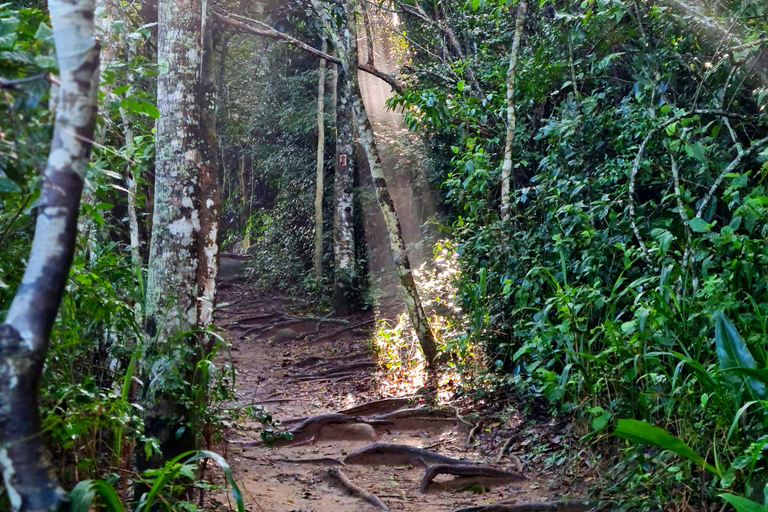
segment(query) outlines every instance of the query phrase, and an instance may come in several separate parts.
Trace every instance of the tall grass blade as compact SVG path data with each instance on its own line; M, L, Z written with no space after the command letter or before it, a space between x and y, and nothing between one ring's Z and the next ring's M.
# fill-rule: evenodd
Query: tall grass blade
M85 480L78 483L70 493L70 512L89 512L93 505L93 501L96 494L100 496L102 501L108 512L125 512L123 505L118 494L110 484L102 480Z
M746 498L730 494L719 494L720 497L735 508L737 512L768 512L768 507L762 505Z
M637 443L654 445L673 452L688 459L698 465L703 467L708 471L718 476L722 476L717 468L708 463L697 453L684 442L669 433L663 429L646 422L642 421L627 419L618 420L618 423L614 435Z
M751 352L733 324L728 320L722 312L716 316L715 327L715 335L716 347L721 370L746 369L757 370L757 364ZM746 377L745 380L754 397L763 400L768 399L768 392L764 383L751 377Z

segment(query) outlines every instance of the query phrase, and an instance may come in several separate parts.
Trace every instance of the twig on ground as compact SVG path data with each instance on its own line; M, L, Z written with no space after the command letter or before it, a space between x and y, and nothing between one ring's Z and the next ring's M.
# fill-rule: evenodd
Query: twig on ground
M482 420L476 424L469 432L465 442L465 447L468 448L472 447L475 435L480 428L482 427Z
M321 341L325 341L345 332L361 327L375 323L375 319L366 321L355 324L352 324L345 327L306 342L303 346L307 346L311 344L317 343Z
M502 460L513 441L514 438L510 438L506 440L506 441L499 452L495 460L496 463L498 463Z
M351 482L347 476L342 471L337 468L331 468L328 472L329 476L341 483L341 484L349 493L359 497L383 511L389 512L389 507L382 502L378 497L373 494L368 492Z
M288 463L295 464L320 464L333 465L346 466L343 462L337 459L328 457L321 457L323 458L303 459L277 459L276 462Z

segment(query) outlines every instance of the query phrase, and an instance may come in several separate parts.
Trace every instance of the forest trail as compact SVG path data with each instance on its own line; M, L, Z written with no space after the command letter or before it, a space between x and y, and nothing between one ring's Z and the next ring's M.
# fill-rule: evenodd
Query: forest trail
M390 510L446 512L461 508L503 501L510 504L551 502L564 496L561 485L552 490L552 474L521 464L524 454L506 456L499 464L495 462L497 453L481 453L478 447L465 448L471 425L462 424L453 409L427 411L424 396L393 397L376 388L376 366L366 342L374 326L372 313L345 319L349 324L286 320L291 305L284 299L256 297L245 283L223 287L217 316L219 328L225 329L232 345L232 358L237 372L239 405L260 404L289 429L296 429L302 419L324 415L371 403L369 410L347 411L351 418L342 424L338 415L326 418L330 423L311 423L290 442L276 448L263 447L258 440L262 426L254 421L243 431L228 431L222 450L241 484L247 511L302 512L332 512L384 510L343 490L329 474L338 468L356 485L379 498ZM348 455L374 443L390 443L428 450L437 455L467 460L512 473L501 479L439 475L424 493L420 493L427 455L420 456L375 454L361 457L363 464L341 464ZM557 510L584 510L576 506ZM441 460L427 460L430 466ZM526 479L518 478L521 469Z

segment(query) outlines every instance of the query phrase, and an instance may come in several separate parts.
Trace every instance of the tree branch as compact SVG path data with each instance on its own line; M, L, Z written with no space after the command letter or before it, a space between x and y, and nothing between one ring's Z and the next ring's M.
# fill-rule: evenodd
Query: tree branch
M216 20L239 31L262 37L285 41L317 57L338 65L342 64L341 59L315 48L310 45L276 30L261 21L255 20L217 9L213 11L213 15ZM402 93L404 89L404 85L392 76L377 69L370 65L364 65L360 64L359 69L365 72L383 80L397 92ZM244 22L232 18L238 18L254 24L259 25L260 28L254 27Z
M650 264L650 254L639 231L636 221L636 210L634 201L636 178L639 171L639 165L648 144L655 134L661 130L683 119L697 115L715 115L723 117L742 119L748 119L748 117L733 113L717 109L696 109L674 116L651 130L641 144L637 154L632 164L629 186L629 197L630 219L631 227L640 246L643 257ZM719 187L719 182L715 184Z

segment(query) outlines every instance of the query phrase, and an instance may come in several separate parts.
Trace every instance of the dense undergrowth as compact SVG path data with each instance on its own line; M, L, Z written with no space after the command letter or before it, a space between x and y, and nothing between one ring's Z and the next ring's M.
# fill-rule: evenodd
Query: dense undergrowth
M143 398L158 390L174 390L190 412L187 429L196 433L198 448L209 448L220 441L222 423L241 424L246 415L269 422L260 411L229 410L222 405L233 397L234 374L230 365L212 362L222 346L219 338L212 338L215 348L191 368L172 366L160 355L153 361L139 359L142 336L141 318L144 295L144 271L130 262L124 177L127 170L138 175L151 173L154 138L150 136L156 113L150 91L155 71L145 54L139 52L126 62L116 61L102 71L102 84L113 96L106 98L80 216L78 248L58 318L54 327L40 389L41 424L61 483L70 493L74 510L89 510L92 502L114 512L155 507L158 500L176 510L195 510L202 502L202 492L221 488L221 481L213 484L204 466L218 465L225 471L227 485L235 484L226 462L217 454L205 451L188 453L160 469L135 474L135 454L139 449L151 453L158 450L157 440L144 436ZM20 80L18 85L3 88L0 106L3 130L0 134L0 316L4 317L21 279L34 232L34 223L40 191L40 173L45 165L52 132L53 118L49 74L57 72L48 14L36 6L15 8L5 3L0 8L0 75L5 80ZM116 39L130 38L137 47L145 43L151 35L147 26L131 32L121 23L114 27ZM136 136L130 148L124 139L122 113L131 115ZM145 485L148 491L141 503L133 503L133 485ZM0 490L0 510L11 510L5 487ZM143 180L138 204L143 205L152 188ZM194 482L194 493L185 496L180 493ZM132 86L116 86L129 81Z
M729 52L726 43L696 31L667 9L644 4L587 0L581 3L543 3L529 16L518 65L513 211L509 219L500 219L498 205L505 105L504 84L513 17L493 4L454 6L458 30L476 43L474 66L485 91L480 95L462 80L448 86L433 76L446 71L429 56L416 50L414 67L427 67L427 72L413 75L413 86L390 103L405 110L410 125L432 140L447 172L443 188L454 219L452 227L461 269L458 285L467 331L454 342L461 351L482 343L492 358L492 370L523 393L545 396L557 411L585 418L592 427L584 441L602 441L622 418L644 420L684 440L714 466L709 475L698 464L676 459L658 449L628 447L612 476L622 483L611 488L631 509L651 509L675 501L701 505L715 502L718 491L745 493L761 503L768 475L765 457L768 279L766 272L766 115L765 60L755 46ZM735 31L750 42L766 29L765 4L728 2ZM406 23L406 36L427 45L433 35L424 25Z
M452 55L436 27L402 15L391 46L399 49L405 88L390 102L429 146L429 162L414 190L429 182L440 193L449 218L440 228L453 239L440 245L436 262L419 275L423 294L434 303L435 326L455 368L470 376L464 387L475 394L513 389L523 403L547 401L553 411L584 425L582 442L611 465L601 485L604 496L629 510L654 510L683 503L698 509L720 505L719 493L734 493L764 504L768 483L766 405L768 398L768 256L766 241L768 152L765 35L768 30L768 4L752 0L722 2L714 33L688 13L649 3L596 0L531 4L518 64L513 203L509 219L499 215L507 71L517 3L477 1L423 4L452 26L468 59ZM214 364L215 349L192 368L170 368L163 356L138 362L145 274L128 253L126 171L139 179L140 233L145 240L152 197L154 102L153 23L136 18L112 26L119 58L104 70L105 94L96 149L83 206L79 247L43 376L41 403L44 425L61 481L68 489L85 480L75 495L82 500L102 491L102 503L130 502L129 482L144 481L177 510L195 510L202 501L173 500L202 470L195 457L217 458L205 452L190 454L143 476L132 473L136 450L155 451L157 442L144 436L141 400L157 386L185 405L199 448L211 448L221 429L251 417L270 427L273 419L260 410L230 410L222 404L232 397L233 368ZM219 41L217 126L224 202L224 247L238 246L254 254L253 278L262 290L299 295L319 311L327 308L331 282L312 278L312 200L314 179L316 60L269 42L226 34ZM32 235L40 181L53 125L47 72L56 72L50 30L40 2L24 2L35 7L0 6L0 76L30 81L0 90L0 310L5 311L21 278ZM420 362L418 348L402 322L380 330L376 343L393 376ZM291 33L315 44L319 27L308 12L288 3L276 8ZM370 305L363 219L356 228L360 305ZM332 144L327 145L325 271L331 269ZM136 138L125 142L125 120L130 119ZM197 491L215 488L210 482L198 482ZM480 89L471 83L467 67L472 67ZM370 5L375 20L385 15Z

